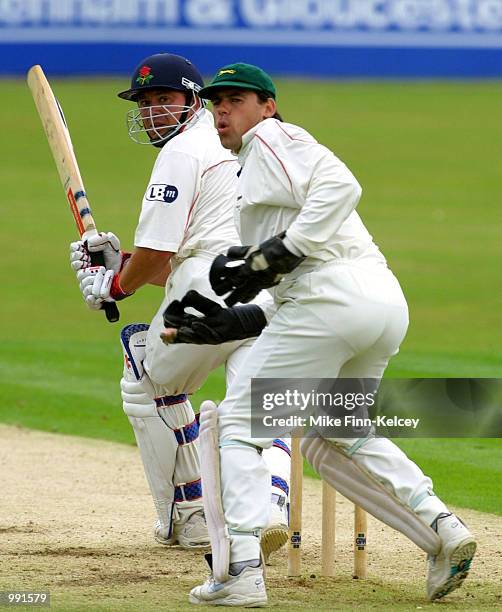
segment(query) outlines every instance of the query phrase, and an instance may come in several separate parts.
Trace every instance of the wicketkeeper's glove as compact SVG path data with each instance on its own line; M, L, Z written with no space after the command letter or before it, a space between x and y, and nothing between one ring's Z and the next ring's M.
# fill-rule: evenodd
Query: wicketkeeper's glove
M167 329L161 335L162 340L167 344L174 343L207 344L214 345L258 336L267 324L263 311L259 306L252 304L230 308L224 308L217 303L194 290L190 290L180 301L174 300L166 309L163 316L165 328L177 328L177 335L167 334ZM185 309L190 307L205 315L201 317L186 313Z
M210 284L217 295L222 295L231 292L224 300L228 306L232 306L238 302L246 303L252 300L261 290L277 285L284 276L296 268L306 257L292 254L285 246L283 242L286 232L271 238L256 246L231 247L226 255L220 255L214 260L210 270Z

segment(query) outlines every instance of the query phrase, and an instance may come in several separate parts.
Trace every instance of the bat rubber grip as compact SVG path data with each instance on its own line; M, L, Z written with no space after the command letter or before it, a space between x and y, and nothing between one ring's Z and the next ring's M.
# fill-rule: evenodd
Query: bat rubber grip
M112 323L119 321L120 315L116 302L103 302L102 309L104 309L107 320ZM96 266L103 266L105 265L103 253L101 252L90 252L91 263Z

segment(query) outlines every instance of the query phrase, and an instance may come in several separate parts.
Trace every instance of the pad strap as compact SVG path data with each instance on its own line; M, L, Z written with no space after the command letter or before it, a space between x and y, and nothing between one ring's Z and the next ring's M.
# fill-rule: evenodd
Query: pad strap
M272 486L281 489L285 494L287 497L289 494L289 487L286 481L278 476L272 475L271 482Z
M228 528L228 531L229 535L240 536L250 536L258 538L262 537L261 536L261 529L257 529L250 531L240 531Z
M202 494L201 479L200 479L187 483L181 483L175 486L175 497L175 503L186 501L193 501L201 498Z
M291 451L287 444L285 443L280 439L274 439L273 442L273 447L279 448L283 450L291 457Z
M177 440L179 447L194 441L198 438L199 432L199 427L197 419L193 419L195 420L181 428L173 430Z
M157 408L164 407L168 407L177 404L187 402L188 398L187 394L182 394L175 396L165 396L154 398Z
M283 508L286 503L286 497L283 496L276 493L272 493L271 496L271 503L275 504L281 508Z

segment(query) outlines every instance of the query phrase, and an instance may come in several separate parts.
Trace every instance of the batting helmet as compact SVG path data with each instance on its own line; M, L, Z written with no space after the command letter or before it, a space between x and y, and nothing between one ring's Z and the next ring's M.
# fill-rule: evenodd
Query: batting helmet
M192 92L197 93L205 85L199 72L189 60L181 56L167 53L159 53L146 58L135 68L131 81L131 88L119 93L118 97L128 100L135 100L142 91L164 88L185 92Z

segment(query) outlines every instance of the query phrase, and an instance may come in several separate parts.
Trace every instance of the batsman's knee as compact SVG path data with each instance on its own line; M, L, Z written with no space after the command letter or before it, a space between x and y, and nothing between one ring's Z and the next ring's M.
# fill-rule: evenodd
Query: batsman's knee
M143 364L146 346L146 338L149 326L142 323L137 323L126 326L122 329L120 337L124 355L124 363L123 376L120 383L124 411L127 416L141 418L153 416L158 416L154 399L155 391L151 382L144 371Z
M124 377L130 379L140 381L144 373L143 362L145 358L146 350L146 341L149 325L142 323L136 323L125 326L121 331L120 339L124 355Z
M155 403L148 393L145 392L142 381L130 381L122 378L120 382L122 400L123 404L123 410L128 417L146 418L147 417L159 417Z

